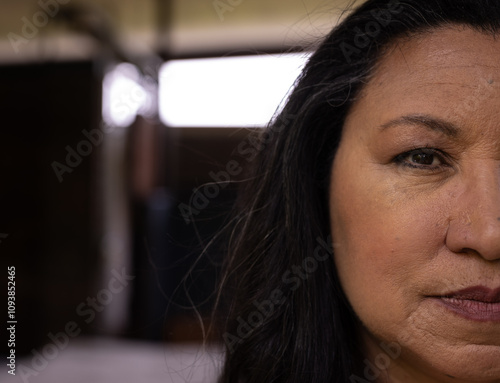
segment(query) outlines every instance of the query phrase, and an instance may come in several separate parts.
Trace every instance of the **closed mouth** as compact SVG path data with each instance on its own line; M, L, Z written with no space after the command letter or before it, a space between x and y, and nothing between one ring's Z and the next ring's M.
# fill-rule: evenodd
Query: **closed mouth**
M500 288L492 289L482 286L475 286L434 297L442 304L450 310L459 315L467 319L481 322L496 321L500 321Z

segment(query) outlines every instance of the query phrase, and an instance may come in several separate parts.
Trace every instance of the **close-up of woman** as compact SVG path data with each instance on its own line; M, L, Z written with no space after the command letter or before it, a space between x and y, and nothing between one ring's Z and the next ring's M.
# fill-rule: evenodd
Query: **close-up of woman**
M500 383L500 2L492 0L368 0L345 16L311 56L281 112L271 122L261 138L261 150L241 188L231 227L230 241L219 293L225 326L221 333L227 353L219 382L299 382Z

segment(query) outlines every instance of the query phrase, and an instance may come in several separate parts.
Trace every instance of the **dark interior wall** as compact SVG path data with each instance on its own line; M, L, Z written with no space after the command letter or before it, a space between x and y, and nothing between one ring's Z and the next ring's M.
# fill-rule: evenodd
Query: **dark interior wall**
M75 151L85 138L81 130L91 130L97 126L101 100L101 80L94 64L89 62L35 64L0 67L0 104L3 120L0 144L0 166L2 178L0 190L0 232L9 235L0 242L0 264L6 275L7 266L16 266L16 302L17 336L16 349L18 353L26 353L36 346L48 341L47 334L63 331L69 321L81 322L75 308L89 295L98 263L99 253L97 230L93 230L98 224L95 212L95 171L98 164L99 147L92 147L92 153L81 157L80 164L75 156L71 164L67 164L68 146ZM59 168L59 178L54 170L54 161L69 168ZM91 150L82 146L82 152ZM89 329L81 326L83 333ZM2 298L6 294L2 288Z
M137 277L132 312L132 333L137 337L175 341L202 340L202 331L198 316L207 321L210 317L217 277L224 254L224 237L207 249L204 248L218 232L227 224L237 190L237 182L244 174L229 175L229 183L217 182L224 179L228 164L237 164L243 169L246 162L238 153L238 147L250 133L248 129L224 128L188 128L182 129L163 127L165 133L163 151L165 177L161 186L146 199L134 201L134 264Z
M0 143L0 264L7 282L7 266L16 266L16 309L17 329L16 350L20 355L51 341L47 335L64 331L69 322L75 322L82 333L100 333L96 322L86 323L76 308L94 295L99 284L100 248L102 234L98 178L102 165L101 146L84 147L81 142L89 140L82 131L96 129L100 122L102 77L98 66L91 62L69 62L6 66L0 67L0 104L4 121ZM235 185L220 184L209 190L203 185L217 181L211 174L225 173L232 162L243 168L248 162L237 149L250 133L247 129L213 128L170 129L164 126L156 126L157 135L152 138L158 154L145 162L137 158L148 151L141 148L128 156L128 165L158 162L156 172L161 173L150 186L150 194L139 197L130 193L130 208L132 213L133 267L132 300L130 328L123 336L160 340L200 340L201 332L194 308L206 319L210 314L211 299L224 249L214 247L200 259L186 283L187 293L182 281L213 235L219 231L227 221L236 190ZM209 199L200 209L195 197L197 189ZM180 206L188 206L199 211L187 220ZM68 151L93 151L77 160ZM129 138L131 147L139 141L132 126ZM229 176L231 181L237 181L243 173ZM131 165L126 177L134 177ZM5 288L0 294L6 302Z

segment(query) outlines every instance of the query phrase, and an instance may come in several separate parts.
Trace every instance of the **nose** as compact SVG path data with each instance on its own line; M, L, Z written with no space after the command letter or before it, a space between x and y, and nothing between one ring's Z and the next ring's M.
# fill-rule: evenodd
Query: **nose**
M500 260L500 164L497 160L495 163L487 163L483 162L469 172L469 176L463 175L460 187L461 192L453 202L453 216L450 221L446 238L446 245L452 251L458 253L475 253L489 261L495 261Z

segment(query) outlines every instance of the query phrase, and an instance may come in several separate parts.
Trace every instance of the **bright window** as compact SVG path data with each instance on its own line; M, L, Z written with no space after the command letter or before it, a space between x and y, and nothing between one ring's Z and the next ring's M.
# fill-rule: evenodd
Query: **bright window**
M161 69L159 79L159 112L161 120L168 126L175 127L261 127L266 125L285 99L309 56L308 53L298 54L266 55L200 59L173 60L166 63Z

